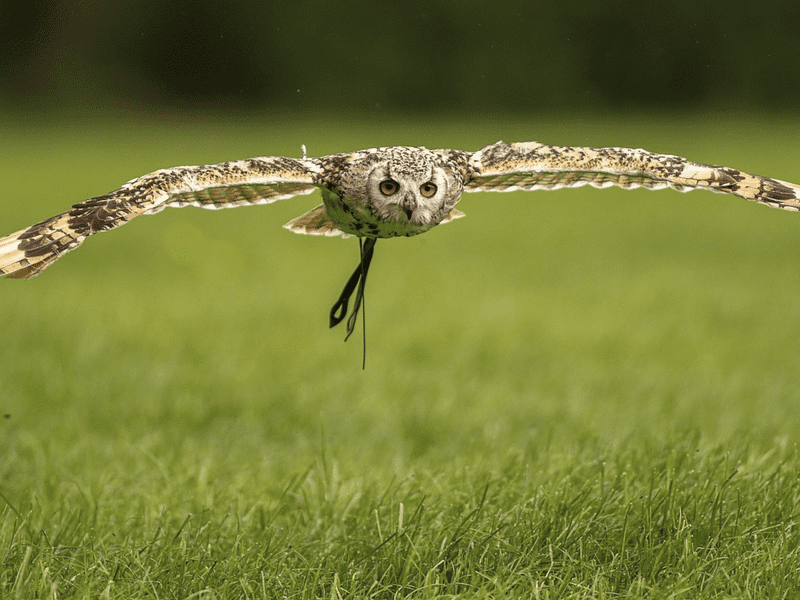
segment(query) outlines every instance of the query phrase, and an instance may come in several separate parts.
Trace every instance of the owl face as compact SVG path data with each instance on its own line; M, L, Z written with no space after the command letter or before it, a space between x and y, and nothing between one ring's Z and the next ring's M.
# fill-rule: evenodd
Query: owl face
M395 147L379 149L375 154L365 154L352 162L348 175L342 178L337 193L346 206L345 210L331 210L327 203L328 214L341 229L349 233L371 237L410 236L425 232L439 223L447 216L460 197L463 187L462 179L452 168L448 168L446 159L439 153L422 148Z

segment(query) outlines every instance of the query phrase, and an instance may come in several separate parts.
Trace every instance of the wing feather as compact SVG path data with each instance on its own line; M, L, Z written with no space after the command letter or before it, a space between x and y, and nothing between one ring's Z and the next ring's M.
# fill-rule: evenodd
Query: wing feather
M299 159L276 157L260 157L217 164L163 169L132 180L113 192L76 204L68 211L9 235L0 239L0 274L15 278L29 278L35 276L61 256L77 247L90 235L115 228L142 214L153 214L167 207L197 206L212 209L271 203L298 195L311 193L320 186L320 166L312 159Z
M706 189L717 192L733 194L748 200L791 211L800 211L800 185L743 172L726 167L693 162L678 156L653 153L642 149L553 146L530 142L506 144L502 141L474 153L471 161L472 175L465 184L465 192L486 191L547 190L588 185L600 188L615 186L629 189L639 187L650 189L672 188L683 192L695 189Z

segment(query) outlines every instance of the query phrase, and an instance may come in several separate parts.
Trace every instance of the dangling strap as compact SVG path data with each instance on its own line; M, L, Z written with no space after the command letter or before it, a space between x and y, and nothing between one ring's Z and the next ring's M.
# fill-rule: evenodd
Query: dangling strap
M362 238L359 239L360 262L348 280L342 292L330 311L329 320L331 328L340 323L346 316L350 297L357 288L354 307L347 323L347 333L345 341L350 337L354 330L359 310L365 304L364 293L367 276L373 255L376 238L368 238L362 244ZM362 313L363 346L362 369L365 368L366 352L365 309Z

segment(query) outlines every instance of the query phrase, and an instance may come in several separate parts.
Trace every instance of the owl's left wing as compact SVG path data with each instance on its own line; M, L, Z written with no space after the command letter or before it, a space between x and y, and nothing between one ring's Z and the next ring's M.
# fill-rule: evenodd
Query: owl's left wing
M800 186L791 183L747 173L726 167L697 163L678 156L652 153L642 149L553 146L533 142L511 143L499 142L486 147L472 155L467 179L464 186L464 192L481 191L549 190L588 185L600 188L609 187L660 189L670 187L680 191L702 189L731 194L774 207L795 211L800 210Z
M0 274L13 278L29 278L35 276L60 257L78 246L90 235L115 228L140 215L157 213L167 207L197 206L210 209L226 208L270 203L300 195L309 194L322 185L320 180L321 168L316 160L275 157L260 157L211 165L189 166L159 170L130 181L115 191L74 205L70 210L0 239Z

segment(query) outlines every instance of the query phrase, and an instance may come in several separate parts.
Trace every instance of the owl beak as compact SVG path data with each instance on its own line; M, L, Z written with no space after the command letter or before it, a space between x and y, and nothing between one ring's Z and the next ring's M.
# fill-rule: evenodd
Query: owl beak
M407 195L403 200L400 206L403 211L407 217L409 221L412 219L413 212L416 207L416 202L412 195Z

